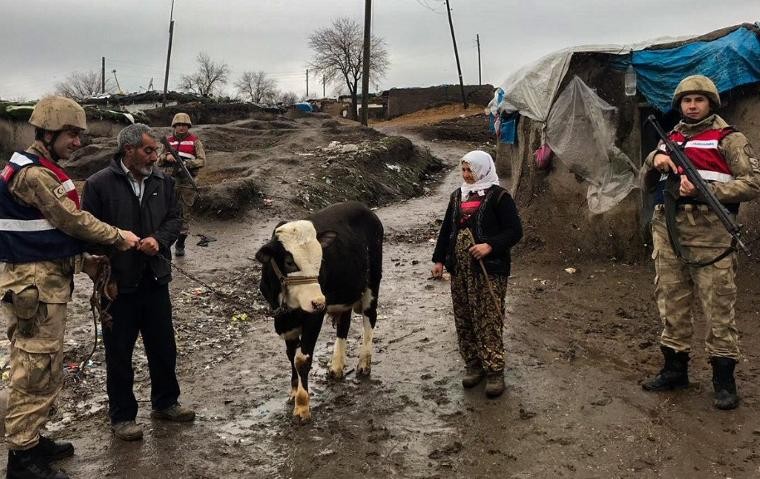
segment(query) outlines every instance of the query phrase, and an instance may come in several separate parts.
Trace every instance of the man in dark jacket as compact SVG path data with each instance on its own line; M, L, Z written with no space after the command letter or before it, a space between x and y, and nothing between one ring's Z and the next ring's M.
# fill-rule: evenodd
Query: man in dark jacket
M174 189L174 180L155 168L158 146L155 133L146 125L134 123L118 134L118 152L109 166L91 176L85 184L83 208L102 220L121 228L132 230L142 239L137 249L125 252L111 251L112 279L118 291L110 310L113 320L112 328L104 328L103 336L106 352L109 411L114 434L122 440L138 440L142 438L142 428L135 423L137 404L133 391L134 373L132 367L132 355L138 334L142 335L151 377L152 418L174 421L193 421L195 413L177 403L180 392L176 376L176 350L168 285L171 280L171 246L177 239L181 224L180 212Z

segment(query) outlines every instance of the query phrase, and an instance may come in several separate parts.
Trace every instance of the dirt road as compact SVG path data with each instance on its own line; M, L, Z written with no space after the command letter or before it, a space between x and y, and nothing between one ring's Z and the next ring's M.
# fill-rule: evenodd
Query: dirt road
M195 407L200 415L194 425L169 425L149 419L149 383L144 361L137 360L139 416L147 434L141 443L124 443L111 437L105 412L103 391L83 399L70 387L51 426L54 436L74 441L78 454L59 464L74 477L182 478L251 477L297 478L374 477L580 477L584 478L751 477L760 476L760 442L758 370L759 306L756 264L743 269L738 314L746 358L739 367L738 380L744 404L733 413L712 410L710 375L700 341L695 342L691 388L675 394L647 394L640 389L639 380L659 369L658 320L651 295L653 272L650 263L630 265L600 260L571 264L547 251L515 251L508 301L506 394L498 400L486 400L481 387L464 392L459 382L462 366L457 350L447 283L428 281L433 238L449 194L459 182L455 169L430 195L377 210L386 227L385 262L371 379L358 380L351 371L343 382L329 382L326 373L335 333L326 322L318 345L312 379L312 423L304 425L293 424L288 398L289 368L282 341L277 336L255 291L258 268L250 259L280 218L269 218L259 211L240 224L204 222L194 229L218 239L206 248L192 246L180 266L252 303L250 321L230 322L234 307L218 304L186 279L178 276L172 286L180 348L179 368L183 403ZM427 142L433 153L452 164L466 151L460 144ZM71 334L85 334L88 327L83 302L87 289L81 287ZM356 366L361 324L356 320L349 339L349 369ZM102 381L102 351L96 355L90 382ZM574 274L563 271L572 265Z

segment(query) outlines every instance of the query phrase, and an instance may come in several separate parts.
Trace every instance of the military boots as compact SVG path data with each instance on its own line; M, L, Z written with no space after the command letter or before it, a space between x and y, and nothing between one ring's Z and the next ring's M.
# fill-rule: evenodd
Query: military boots
M179 257L184 256L185 256L185 241L187 237L187 235L183 234L179 235L175 245L175 256Z
M472 388L478 385L485 378L486 374L485 370L478 364L468 364L466 368L465 374L462 379L462 386L465 388Z
M734 375L736 360L725 357L711 357L710 362L713 369L714 405L717 409L726 410L735 409L739 403Z
M486 378L486 382L485 393L488 398L494 398L499 397L505 390L504 371L488 371Z
M689 384L688 373L689 352L678 352L666 346L660 346L664 357L664 366L656 376L642 383L642 389L649 391L664 391L687 388Z
M43 455L39 445L27 450L8 450L7 479L69 479L69 476L63 472L51 468L49 462L51 459Z
M74 454L74 446L69 442L59 441L55 441L40 435L38 446L36 448L39 455L49 461L55 461L69 457Z

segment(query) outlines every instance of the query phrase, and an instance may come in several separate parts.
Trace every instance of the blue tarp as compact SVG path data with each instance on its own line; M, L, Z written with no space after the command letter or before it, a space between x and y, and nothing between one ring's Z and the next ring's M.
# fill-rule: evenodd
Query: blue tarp
M634 51L632 61L637 74L637 89L647 100L652 105L664 113L670 110L672 95L679 82L688 75L701 74L712 79L721 93L742 85L760 82L760 40L755 33L742 27L725 36L709 42L702 41L691 43L673 49Z
M306 102L295 103L295 107L298 111L307 112L313 112L313 108L310 103Z
M499 142L505 144L515 144L517 140L517 125L519 118L519 113L515 112L508 115L502 115L502 120L500 125L499 138Z

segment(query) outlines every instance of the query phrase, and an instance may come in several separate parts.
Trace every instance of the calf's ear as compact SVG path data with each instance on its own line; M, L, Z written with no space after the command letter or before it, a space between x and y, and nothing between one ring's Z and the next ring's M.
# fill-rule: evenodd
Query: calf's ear
M275 227L273 230L272 235L272 239L276 238L276 230L281 226L287 223L287 221L280 221Z
M334 231L326 231L318 234L317 239L320 243L323 249L331 245L337 236L337 233Z
M272 258L274 254L274 249L271 241L260 248L257 252L255 256L258 261L263 264L267 264Z

